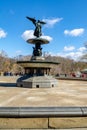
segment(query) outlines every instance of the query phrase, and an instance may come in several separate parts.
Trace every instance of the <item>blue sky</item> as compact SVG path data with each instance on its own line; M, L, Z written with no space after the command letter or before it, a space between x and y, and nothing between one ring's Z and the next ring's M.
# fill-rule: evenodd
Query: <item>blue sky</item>
M42 46L43 50L43 53L48 53L48 52L52 55L56 55L60 56L69 57L74 59L78 59L79 57L83 55L83 54L86 49L84 46L84 43L87 42L87 0L20 0L0 0L0 51L1 53L3 49L7 53L9 57L14 57L18 55L28 55L32 54L33 48L32 50L33 45L27 43L26 40L27 39L31 37L33 37L32 32L35 28L33 24L27 18L26 20L26 16L33 17L34 17L38 20L43 20L47 22L47 24L42 27L42 31L44 36L46 36L51 39L50 43Z

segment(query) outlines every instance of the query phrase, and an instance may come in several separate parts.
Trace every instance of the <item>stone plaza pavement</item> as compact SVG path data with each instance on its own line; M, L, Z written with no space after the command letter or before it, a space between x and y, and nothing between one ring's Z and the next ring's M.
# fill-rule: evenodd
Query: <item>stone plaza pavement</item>
M15 84L18 77L9 76L7 77L0 77L0 107L6 107L10 106L15 107L13 106L26 107L34 107L41 106L39 107L48 106L87 106L87 81L83 81L67 80L58 80L59 85L57 86L59 87L47 88L26 88L16 87L16 85Z

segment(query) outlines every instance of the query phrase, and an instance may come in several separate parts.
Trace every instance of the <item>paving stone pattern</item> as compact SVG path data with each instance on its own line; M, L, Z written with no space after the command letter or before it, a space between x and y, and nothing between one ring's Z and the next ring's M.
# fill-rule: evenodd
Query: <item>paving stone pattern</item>
M17 86L10 83L16 83L16 81L18 77L9 77L9 76L4 78L2 77L0 77L0 107L5 106L17 106L22 107L22 106L26 107L33 106L31 107L44 106L87 106L87 81L81 81L63 80L58 80L58 87L48 88L27 88L15 87Z

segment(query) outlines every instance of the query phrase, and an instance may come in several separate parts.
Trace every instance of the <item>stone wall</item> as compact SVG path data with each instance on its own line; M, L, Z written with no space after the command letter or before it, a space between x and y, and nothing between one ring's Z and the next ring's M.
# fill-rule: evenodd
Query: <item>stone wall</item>
M87 117L77 117L71 118L73 117L66 118L62 118L64 117L60 118L56 117L50 118L40 118L36 117L38 118L0 118L0 129L60 129L67 128L65 129L72 128L87 128Z

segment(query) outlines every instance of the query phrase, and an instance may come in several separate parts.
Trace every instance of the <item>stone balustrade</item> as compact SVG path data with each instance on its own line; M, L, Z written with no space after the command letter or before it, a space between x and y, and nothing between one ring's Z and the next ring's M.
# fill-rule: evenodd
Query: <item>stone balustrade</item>
M56 129L61 128L87 128L87 107L0 107L0 128L7 129L24 129L22 128L31 129L52 129L52 128Z

